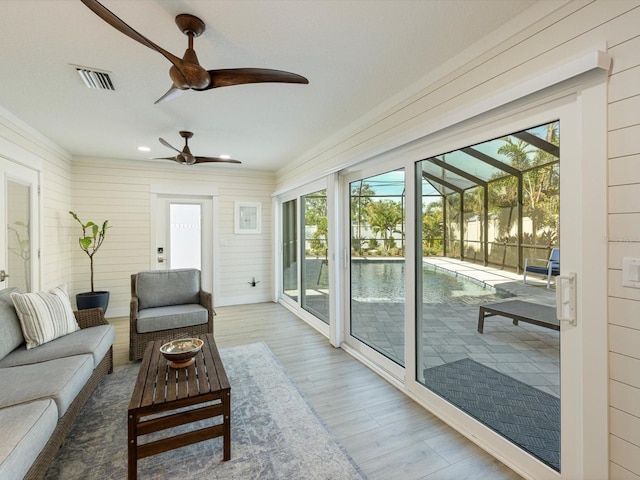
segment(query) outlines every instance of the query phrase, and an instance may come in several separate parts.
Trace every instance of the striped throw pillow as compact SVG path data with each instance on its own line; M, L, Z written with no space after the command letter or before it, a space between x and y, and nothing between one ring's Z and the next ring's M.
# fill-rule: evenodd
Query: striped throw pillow
M12 292L11 297L20 321L21 326L26 342L26 348L30 349L75 331L79 330L68 296L65 283L46 292L30 293L23 294Z

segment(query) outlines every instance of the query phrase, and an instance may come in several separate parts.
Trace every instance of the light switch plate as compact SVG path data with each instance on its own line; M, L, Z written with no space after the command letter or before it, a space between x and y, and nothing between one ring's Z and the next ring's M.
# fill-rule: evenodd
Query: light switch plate
M640 258L623 257L622 271L623 279L622 284L624 287L639 288L640 290Z

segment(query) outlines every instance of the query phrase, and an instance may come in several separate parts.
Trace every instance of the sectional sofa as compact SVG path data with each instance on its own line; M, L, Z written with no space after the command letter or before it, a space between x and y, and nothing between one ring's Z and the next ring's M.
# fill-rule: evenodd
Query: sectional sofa
M113 353L112 346L115 339L115 329L106 322L102 309L92 309L72 312L80 329L28 349L23 330L11 296L17 289L0 289L0 427L2 434L0 445L0 478L4 480L42 478L85 403L104 375L113 370ZM68 308L71 315L70 303Z

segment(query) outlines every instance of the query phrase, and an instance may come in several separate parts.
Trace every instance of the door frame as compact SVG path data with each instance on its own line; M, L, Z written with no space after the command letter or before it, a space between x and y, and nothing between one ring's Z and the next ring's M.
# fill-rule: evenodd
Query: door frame
M202 208L202 262L203 266L202 273L202 285L205 290L212 292L214 306L219 303L220 291L219 278L220 272L216 267L219 263L219 190L215 188L190 185L179 185L153 184L150 190L150 237L149 244L150 252L149 269L157 269L157 247L160 240L157 234L158 218L160 214L159 209L161 205L165 205L165 200L171 198L187 203L200 203L211 200L211 209L208 214L206 208ZM204 268L205 264L209 270L208 274ZM210 226L206 225L208 219Z
M341 239L343 263L341 284L343 301L342 306L342 347L392 383L398 385L404 385L406 381L407 363L412 361L407 355L407 316L412 310L414 300L407 296L405 304L405 367L398 364L375 349L351 335L351 235L350 200L351 196L350 183L357 180L372 177L389 172L402 169L405 175L405 292L415 292L412 263L409 259L407 253L412 244L413 231L409 221L410 217L408 184L412 183L412 168L406 168L409 164L403 156L395 153L385 155L366 165L344 171L340 178L341 193L343 208L341 219Z
M40 170L31 168L4 155L0 155L0 175L1 179L0 194L4 204L0 212L0 224L2 228L0 235L0 250L2 257L0 269L7 270L8 264L8 244L6 222L7 216L6 191L9 180L30 186L30 236L31 260L30 264L31 286L31 291L41 291L41 262L40 247L41 243L40 232L40 218L41 214L40 195L40 180L41 174ZM6 288L7 282L0 282L0 288Z
M275 281L275 300L297 315L313 328L329 339L332 344L336 346L335 324L336 320L335 309L335 275L331 273L329 289L330 300L329 313L329 324L324 322L302 307L302 303L301 254L302 245L304 245L302 218L302 212L304 207L301 197L325 189L327 190L327 213L330 226L333 220L333 211L334 203L331 196L333 192L332 176L328 176L274 197L273 202L274 216L276 228L276 240L274 249ZM283 293L283 259L282 204L296 199L297 253L297 269L296 274L298 289L298 297L297 302ZM328 235L329 257L329 272L335 272L334 259L331 227L329 227Z
M607 339L606 319L607 263L603 237L593 232L606 232L606 181L606 83L600 75L588 75L581 81L549 92L536 94L450 128L414 144L405 154L411 164L428 157L467 146L514 131L559 119L561 151L560 176L561 215L560 224L563 271L577 273L577 325L561 324L561 473L556 472L430 391L416 380L415 345L416 326L415 318L407 318L406 357L407 365L405 389L408 394L458 431L526 478L606 478L608 467L608 408ZM415 200L407 198L406 205L415 204ZM587 123L596 118L593 125Z

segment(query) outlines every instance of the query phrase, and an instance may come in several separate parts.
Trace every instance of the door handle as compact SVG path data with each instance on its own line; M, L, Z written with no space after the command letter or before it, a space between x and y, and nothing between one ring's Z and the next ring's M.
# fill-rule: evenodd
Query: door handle
M561 275L556 277L556 301L557 317L559 321L568 323L575 326L577 321L576 312L576 274L572 272L566 275Z
M5 279L9 277L5 270L0 270L0 282L5 281Z

